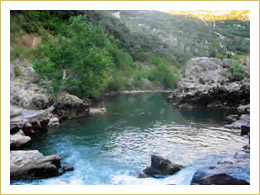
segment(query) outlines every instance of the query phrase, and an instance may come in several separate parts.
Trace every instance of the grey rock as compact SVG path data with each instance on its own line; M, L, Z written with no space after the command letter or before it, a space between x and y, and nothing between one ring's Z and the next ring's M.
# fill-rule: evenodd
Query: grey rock
M73 171L74 169L74 167L72 166L62 166L62 172L65 173L63 172Z
M57 103L54 106L53 114L57 115L59 119L69 119L73 118L89 116L89 104L76 96L70 94L63 92L65 93L63 93L59 95Z
M210 176L206 176L199 179L193 179L192 181L192 185L196 184L203 185L249 185L249 183L247 181L239 179L237 179L231 176L224 173L220 174L218 174Z
M240 116L239 119L232 123L224 126L225 128L234 129L240 129L242 130L241 128L243 125L245 130L243 131L243 134L241 130L241 135L245 135L248 134L249 131L250 133L250 115L246 114L244 114ZM244 132L248 132L247 133L244 133Z
M16 60L11 62L10 65L11 74L10 72L11 77L11 81L12 80L16 78L25 78L27 80L33 80L36 75L31 63L29 63L20 59L16 59Z
M246 153L250 153L250 145L248 144L243 147L243 148Z
M34 135L38 133L43 133L47 131L47 127L48 125L49 119L47 111L43 110L35 110L19 109L17 107L13 107L11 104L11 112L12 113L12 110L18 109L19 110L19 115L17 111L15 115L13 114L12 114L11 113L10 125L10 130L11 134L12 134L19 131L19 130L23 130L24 134L30 136Z
M60 125L58 117L54 117L54 116L50 118L48 125L50 127L58 127Z
M183 168L183 166L176 164L171 163L169 160L159 156L155 155L151 155L151 166L148 167L143 170L143 172L147 175L154 177L157 177L157 175L171 175L179 171Z
M11 179L29 179L42 178L46 178L55 176L59 174L59 168L61 168L60 159L57 155L45 156L38 151L36 150L30 150L28 151L11 151L10 154L10 173Z
M16 106L28 109L45 109L50 106L53 102L52 100L45 89L36 84L32 83L29 81L11 81L10 86L10 100L11 104L16 105Z
M237 109L239 113L244 114L250 114L250 104L246 104L248 105L240 105Z
M238 63L238 61L230 60L222 60L214 58L202 57L197 58L193 58L187 62L185 71L182 76L179 80L177 88L172 95L168 98L168 102L172 103L176 106L184 108L202 107L211 108L216 107L235 108L241 105L245 105L249 104L250 98L250 81L248 76L244 76L243 80L237 81L233 81L230 77L230 66L233 64ZM245 75L249 75L249 68L245 68ZM245 67L249 67L249 64L246 64Z
M24 146L29 143L30 143L31 139L29 136L25 136L25 135L21 129L20 131L15 134L11 135L10 136L10 146L11 150L21 149Z
M230 115L225 118L225 122L226 121L230 123L234 122L239 119L239 115L233 114Z

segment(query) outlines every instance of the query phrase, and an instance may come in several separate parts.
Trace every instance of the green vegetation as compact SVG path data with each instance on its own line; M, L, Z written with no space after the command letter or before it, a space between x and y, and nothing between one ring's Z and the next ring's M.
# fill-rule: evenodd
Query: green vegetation
M109 73L113 63L113 59L108 49L111 47L111 42L104 32L102 28L95 27L89 23L86 23L83 16L78 16L71 19L70 27L65 37L59 36L57 41L50 41L46 39L39 47L34 60L33 59L34 68L38 74L51 81L51 85L52 91L64 91L64 90L81 97L98 97L102 91L106 88Z
M160 82L158 83L165 86L168 88L174 88L177 81L179 77L180 73L180 72L178 69L174 68L168 63L161 60L152 70L150 75L149 76L150 80L153 81Z
M240 66L242 65L236 64L232 65L230 68L230 72L233 80L241 80L243 78L244 72L243 68Z
M162 12L152 11L101 11L79 11L61 10L59 11L11 11L11 60L22 59L33 63L33 67L40 77L40 82L45 84L53 95L57 96L61 91L66 91L83 98L97 98L106 92L134 89L153 89L174 88L187 60L193 57L207 56L221 58L233 58L246 55L249 51L250 33L249 29L250 25L249 21L217 21L214 27L208 20L206 25L203 21L193 18L170 15ZM232 75L240 78L241 72L236 66L230 69Z
M14 68L14 72L15 76L18 76L16 77L21 76L21 72L19 68L16 66Z

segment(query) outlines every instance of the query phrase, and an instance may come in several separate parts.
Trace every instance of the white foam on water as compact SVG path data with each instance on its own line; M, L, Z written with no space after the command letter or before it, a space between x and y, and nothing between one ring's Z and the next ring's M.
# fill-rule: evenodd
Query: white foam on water
M188 167L183 169L174 175L166 177L166 178L159 179L153 178L138 178L134 176L124 175L117 175L112 177L112 184L119 185L190 185L194 174L196 171L197 170L193 167Z

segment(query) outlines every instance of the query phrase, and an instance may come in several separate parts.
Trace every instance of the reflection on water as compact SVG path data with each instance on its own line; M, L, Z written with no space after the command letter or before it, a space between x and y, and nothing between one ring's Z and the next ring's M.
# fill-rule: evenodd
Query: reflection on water
M183 184L181 185L190 184L193 174L200 168L214 166L220 159L232 156L244 146L248 141L239 135L239 131L235 130L230 130L222 128L224 124L223 120L229 113L224 110L207 110L203 109L189 110L185 110L176 109L166 103L167 94L154 94L150 94L122 95L107 99L104 103L108 111L107 115L102 115L92 116L86 119L74 120L64 122L58 129L50 130L48 136L34 141L31 148L36 149L47 155L55 153L61 156L63 163L75 166L75 171L66 173L61 176L53 178L40 180L12 182L15 184ZM187 167L177 174L163 179L138 179L137 175L143 168L150 164L150 154L159 154L175 162L183 165ZM233 168L231 172L235 176L249 180L249 161L247 168L241 167Z

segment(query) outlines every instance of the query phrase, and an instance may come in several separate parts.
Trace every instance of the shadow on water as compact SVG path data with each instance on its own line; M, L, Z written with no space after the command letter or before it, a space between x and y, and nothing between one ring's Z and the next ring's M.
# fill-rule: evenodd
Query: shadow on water
M208 110L204 109L182 110L174 108L166 102L168 94L159 94L148 93L143 94L120 95L112 98L105 99L103 103L106 107L108 112L104 115L98 115L83 119L65 121L59 128L49 130L47 137L40 138L34 141L30 147L38 150L46 155L57 153L62 158L62 162L75 166L75 171L67 173L59 177L40 180L12 182L14 184L184 184L189 184L194 172L199 168L207 167L216 165L219 159L232 156L246 144L247 140L239 135L239 131L233 131L222 128L224 124L223 120L231 111L221 109L217 109ZM187 166L188 167L173 176L168 177L164 179L138 179L137 175L143 168L150 164L150 154L158 154L164 156L177 163ZM249 170L243 170L243 176L240 169L233 171L242 177L249 177Z

